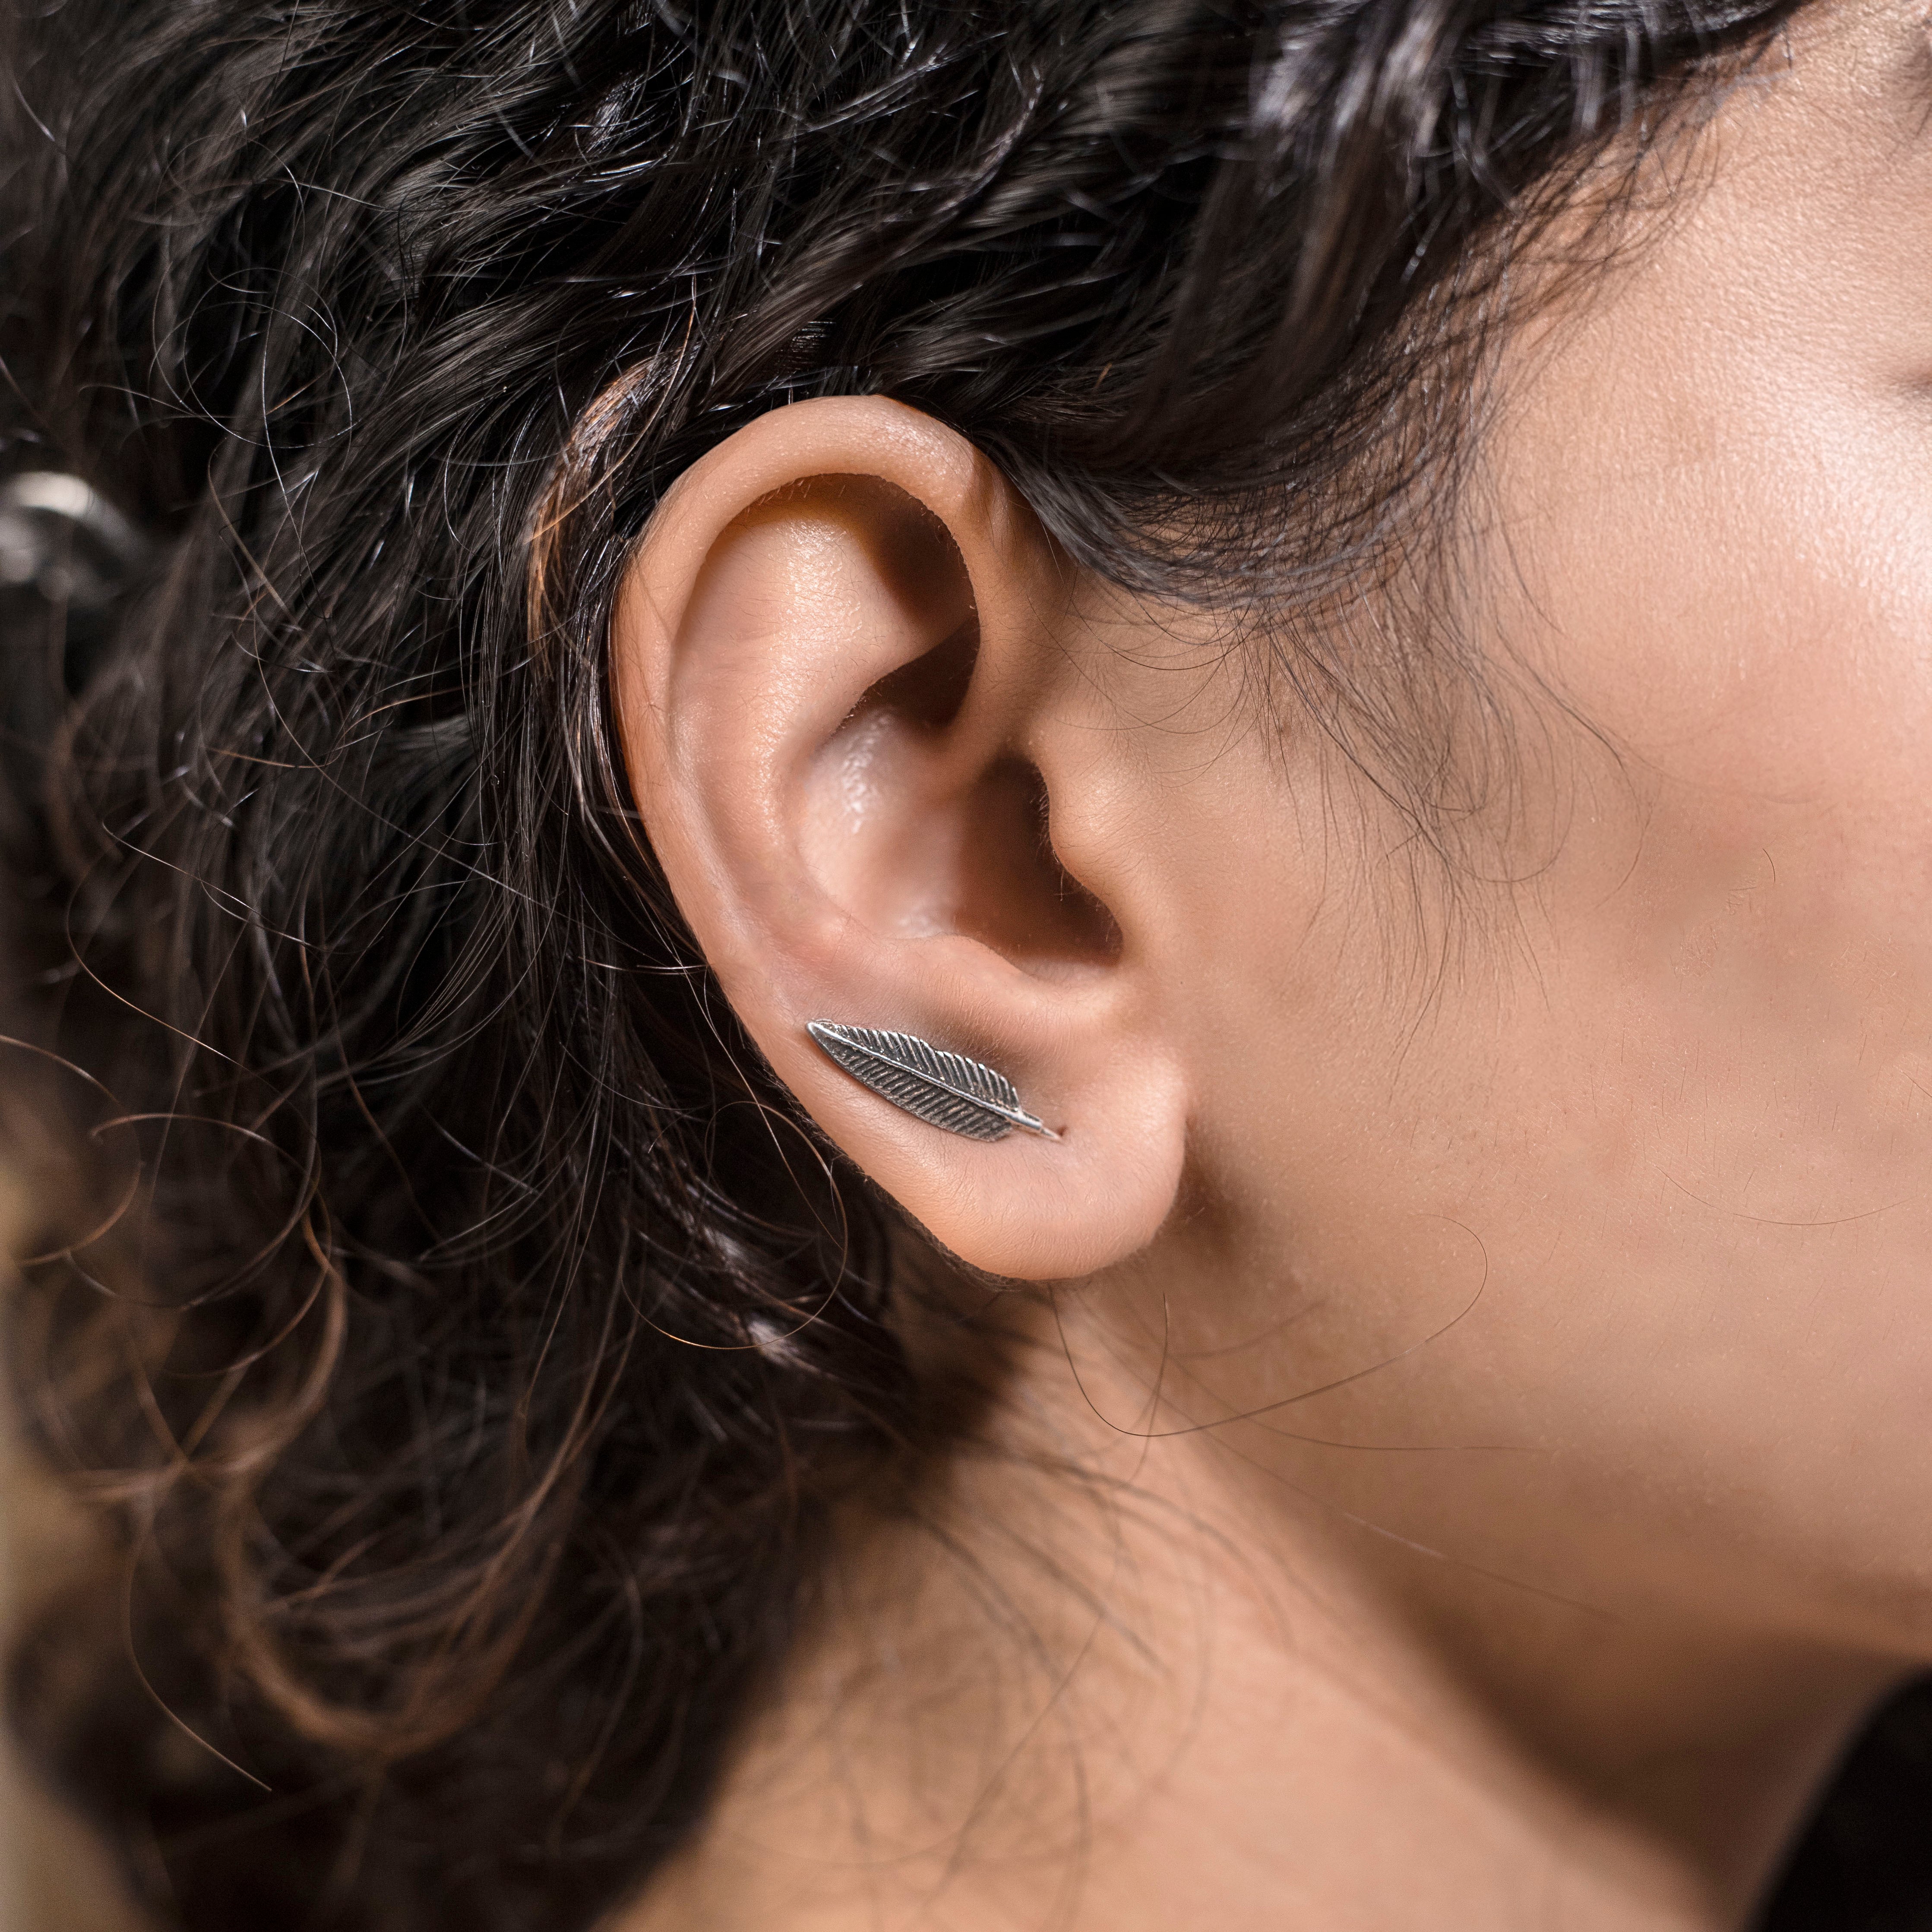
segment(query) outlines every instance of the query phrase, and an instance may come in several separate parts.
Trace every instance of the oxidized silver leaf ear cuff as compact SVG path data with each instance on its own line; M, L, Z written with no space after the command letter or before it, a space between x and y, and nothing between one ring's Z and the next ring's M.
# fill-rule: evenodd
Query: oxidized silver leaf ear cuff
M829 1057L862 1084L898 1107L945 1131L983 1142L998 1141L1016 1127L1052 1139L1060 1136L1021 1106L1017 1090L1011 1080L980 1062L940 1049L914 1036L815 1020L808 1024L808 1032Z

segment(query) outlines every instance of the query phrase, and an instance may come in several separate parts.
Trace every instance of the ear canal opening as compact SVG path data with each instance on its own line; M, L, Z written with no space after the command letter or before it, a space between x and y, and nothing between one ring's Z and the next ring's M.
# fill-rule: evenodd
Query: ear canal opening
M1122 943L1120 930L1108 908L1063 864L1051 838L1049 796L1043 776L1030 760L1012 757L992 764L975 788L970 808L972 834L964 843L958 917L959 929L1033 968L1107 965L1118 958Z

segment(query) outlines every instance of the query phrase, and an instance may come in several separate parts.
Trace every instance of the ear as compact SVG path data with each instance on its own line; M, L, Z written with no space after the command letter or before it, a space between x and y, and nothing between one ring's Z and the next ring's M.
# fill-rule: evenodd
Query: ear
M1130 736L1098 716L1092 668L1078 662L1071 572L1001 478L964 440L901 404L870 398L811 400L767 414L706 456L668 493L630 563L612 627L613 675L628 771L658 862L727 997L774 1070L832 1138L947 1248L971 1265L1004 1276L1036 1280L1084 1276L1137 1251L1168 1216L1179 1185L1186 1108L1133 920L1132 856L1110 833L1109 802ZM884 1100L833 1060L807 1029L814 1020L908 1034L997 1070L1057 1138L1018 1130L990 1142L949 1132Z

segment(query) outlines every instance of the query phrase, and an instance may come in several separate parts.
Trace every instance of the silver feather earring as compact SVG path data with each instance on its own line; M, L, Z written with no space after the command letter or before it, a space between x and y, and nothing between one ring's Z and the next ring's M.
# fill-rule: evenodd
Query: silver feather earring
M938 1128L978 1141L997 1141L1016 1127L1053 1140L1060 1136L1021 1106L1017 1090L1011 1080L980 1062L936 1048L917 1036L815 1020L808 1023L808 1032L828 1056L859 1082L894 1105Z

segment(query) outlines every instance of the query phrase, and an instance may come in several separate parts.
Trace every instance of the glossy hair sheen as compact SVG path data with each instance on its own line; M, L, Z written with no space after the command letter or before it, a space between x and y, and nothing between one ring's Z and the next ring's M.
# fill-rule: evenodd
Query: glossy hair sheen
M50 993L17 1025L54 1056L70 1215L40 1233L14 1316L15 1367L43 1438L100 1490L119 1529L122 1589L82 1592L28 1644L16 1676L21 1725L110 1829L157 1913L190 1932L574 1932L635 1890L700 1819L733 1728L782 1659L833 1504L912 1480L945 1435L886 1318L901 1234L776 1089L710 981L640 838L609 718L603 639L626 550L670 478L742 422L801 395L882 392L927 410L990 453L1072 558L1132 586L1268 602L1367 568L1442 469L1444 351L1474 342L1528 212L1768 43L1790 0L97 0L14 5L8 15L2 334L15 466L77 471L149 534L151 562L104 640L16 841L26 948ZM1308 649L1288 674L1372 756L1411 749L1375 668Z

